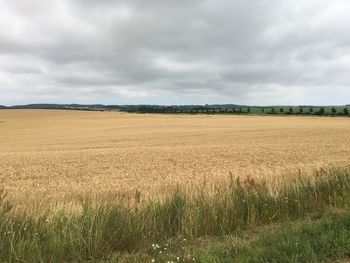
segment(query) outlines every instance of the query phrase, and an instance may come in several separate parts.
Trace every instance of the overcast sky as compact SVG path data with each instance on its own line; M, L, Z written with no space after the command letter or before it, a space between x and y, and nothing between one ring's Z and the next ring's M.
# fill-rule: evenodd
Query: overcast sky
M0 104L8 105L45 102L50 103L159 104L186 104L229 103L262 105L281 104L350 104L350 0L156 0L24 0L0 0Z

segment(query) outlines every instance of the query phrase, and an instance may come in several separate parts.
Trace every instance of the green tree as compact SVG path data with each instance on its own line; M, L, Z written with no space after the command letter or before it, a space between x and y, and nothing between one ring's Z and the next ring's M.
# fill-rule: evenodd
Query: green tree
M349 109L348 108L344 108L344 110L343 111L345 115L349 115Z
M334 106L331 110L333 115L337 113L337 111L335 107Z
M265 112L265 108L263 108L261 110L263 114Z
M312 114L314 110L315 109L311 108L309 110L310 114Z
M289 113L292 114L293 112L293 108L291 106L289 109Z
M299 113L302 114L303 114L303 108L301 106L299 109Z
M325 110L324 107L321 107L319 113L320 115L324 115L325 114Z
M250 114L251 110L248 106L247 111L248 114L249 112Z
M284 108L281 107L280 109L280 113L283 113L284 112Z
M275 108L271 108L271 113L274 114L275 112Z

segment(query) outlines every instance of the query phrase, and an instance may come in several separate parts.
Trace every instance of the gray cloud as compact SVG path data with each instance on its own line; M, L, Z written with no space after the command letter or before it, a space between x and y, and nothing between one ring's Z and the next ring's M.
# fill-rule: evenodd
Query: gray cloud
M136 103L157 103L174 104L201 103L300 104L337 104L350 103L349 75L350 67L350 18L347 14L350 4L347 0L322 1L282 0L278 1L264 0L181 0L177 1L159 0L98 1L88 0L55 0L51 1L33 0L27 1L13 0L0 3L0 104L11 104L45 102L109 103L113 104Z

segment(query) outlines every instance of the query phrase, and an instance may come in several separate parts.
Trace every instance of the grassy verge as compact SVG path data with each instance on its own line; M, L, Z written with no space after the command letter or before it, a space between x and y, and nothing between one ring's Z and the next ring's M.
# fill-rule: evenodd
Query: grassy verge
M66 211L51 215L42 215L37 218L11 213L11 206L7 203L4 194L0 200L0 262L112 262L124 260L124 262L165 262L170 261L193 262L193 258L201 262L233 262L233 258L242 258L241 262L284 262L276 251L286 250L279 245L285 236L302 239L314 224L302 225L300 230L286 229L269 237L262 235L255 240L256 252L242 246L223 247L216 252L214 248L198 253L198 249L192 253L187 251L184 243L205 237L213 240L217 237L228 236L267 225L273 225L316 216L320 217L330 209L338 208L347 209L350 199L350 169L334 169L334 170L318 172L313 179L299 179L272 192L264 182L257 183L252 177L242 181L236 179L227 188L210 195L200 191L189 195L177 190L168 200L144 202L131 210L116 202L96 207L85 201L81 214L72 214ZM315 238L309 242L319 241L317 235L324 232L327 224L335 224L341 228L347 229L346 221L333 220L315 224ZM307 249L307 244L295 246L292 238L286 246L290 254L286 259L299 255L298 248ZM310 242L310 250L316 259L323 259L322 251L314 250ZM335 250L343 248L343 243L334 243L329 231L329 240L334 246ZM243 257L256 255L247 261ZM294 260L286 262L300 262L299 257ZM343 234L345 244L348 237ZM339 251L339 255L347 256Z
M257 233L250 233L242 236L229 239L223 242L208 246L204 249L199 249L197 262L209 263L220 262L224 263L239 262L249 262L253 263L266 262L303 262L307 263L312 262L316 263L321 262L349 262L350 258L350 212L328 216L315 220L310 219L295 223L291 223L279 225L276 229L265 229ZM253 235L255 240L250 240Z

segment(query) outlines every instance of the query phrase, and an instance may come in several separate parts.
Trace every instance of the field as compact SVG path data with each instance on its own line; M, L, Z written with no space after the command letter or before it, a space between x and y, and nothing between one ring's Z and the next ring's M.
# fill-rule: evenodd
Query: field
M99 112L44 110L0 110L0 184L8 190L11 201L21 209L33 210L50 205L66 206L73 205L87 194L98 200L112 199L115 195L134 196L139 190L142 197L159 196L172 192L177 185L191 189L198 187L218 185L226 183L232 177L265 179L271 187L287 180L294 174L301 173L305 176L317 169L322 168L343 166L350 163L350 121L346 118L308 117L179 115L132 114L113 112Z
M349 118L279 116L171 115L131 114L116 112L100 112L45 110L0 110L0 234L0 262L160 262L194 262L207 263L228 262L348 262L350 247L350 166Z

